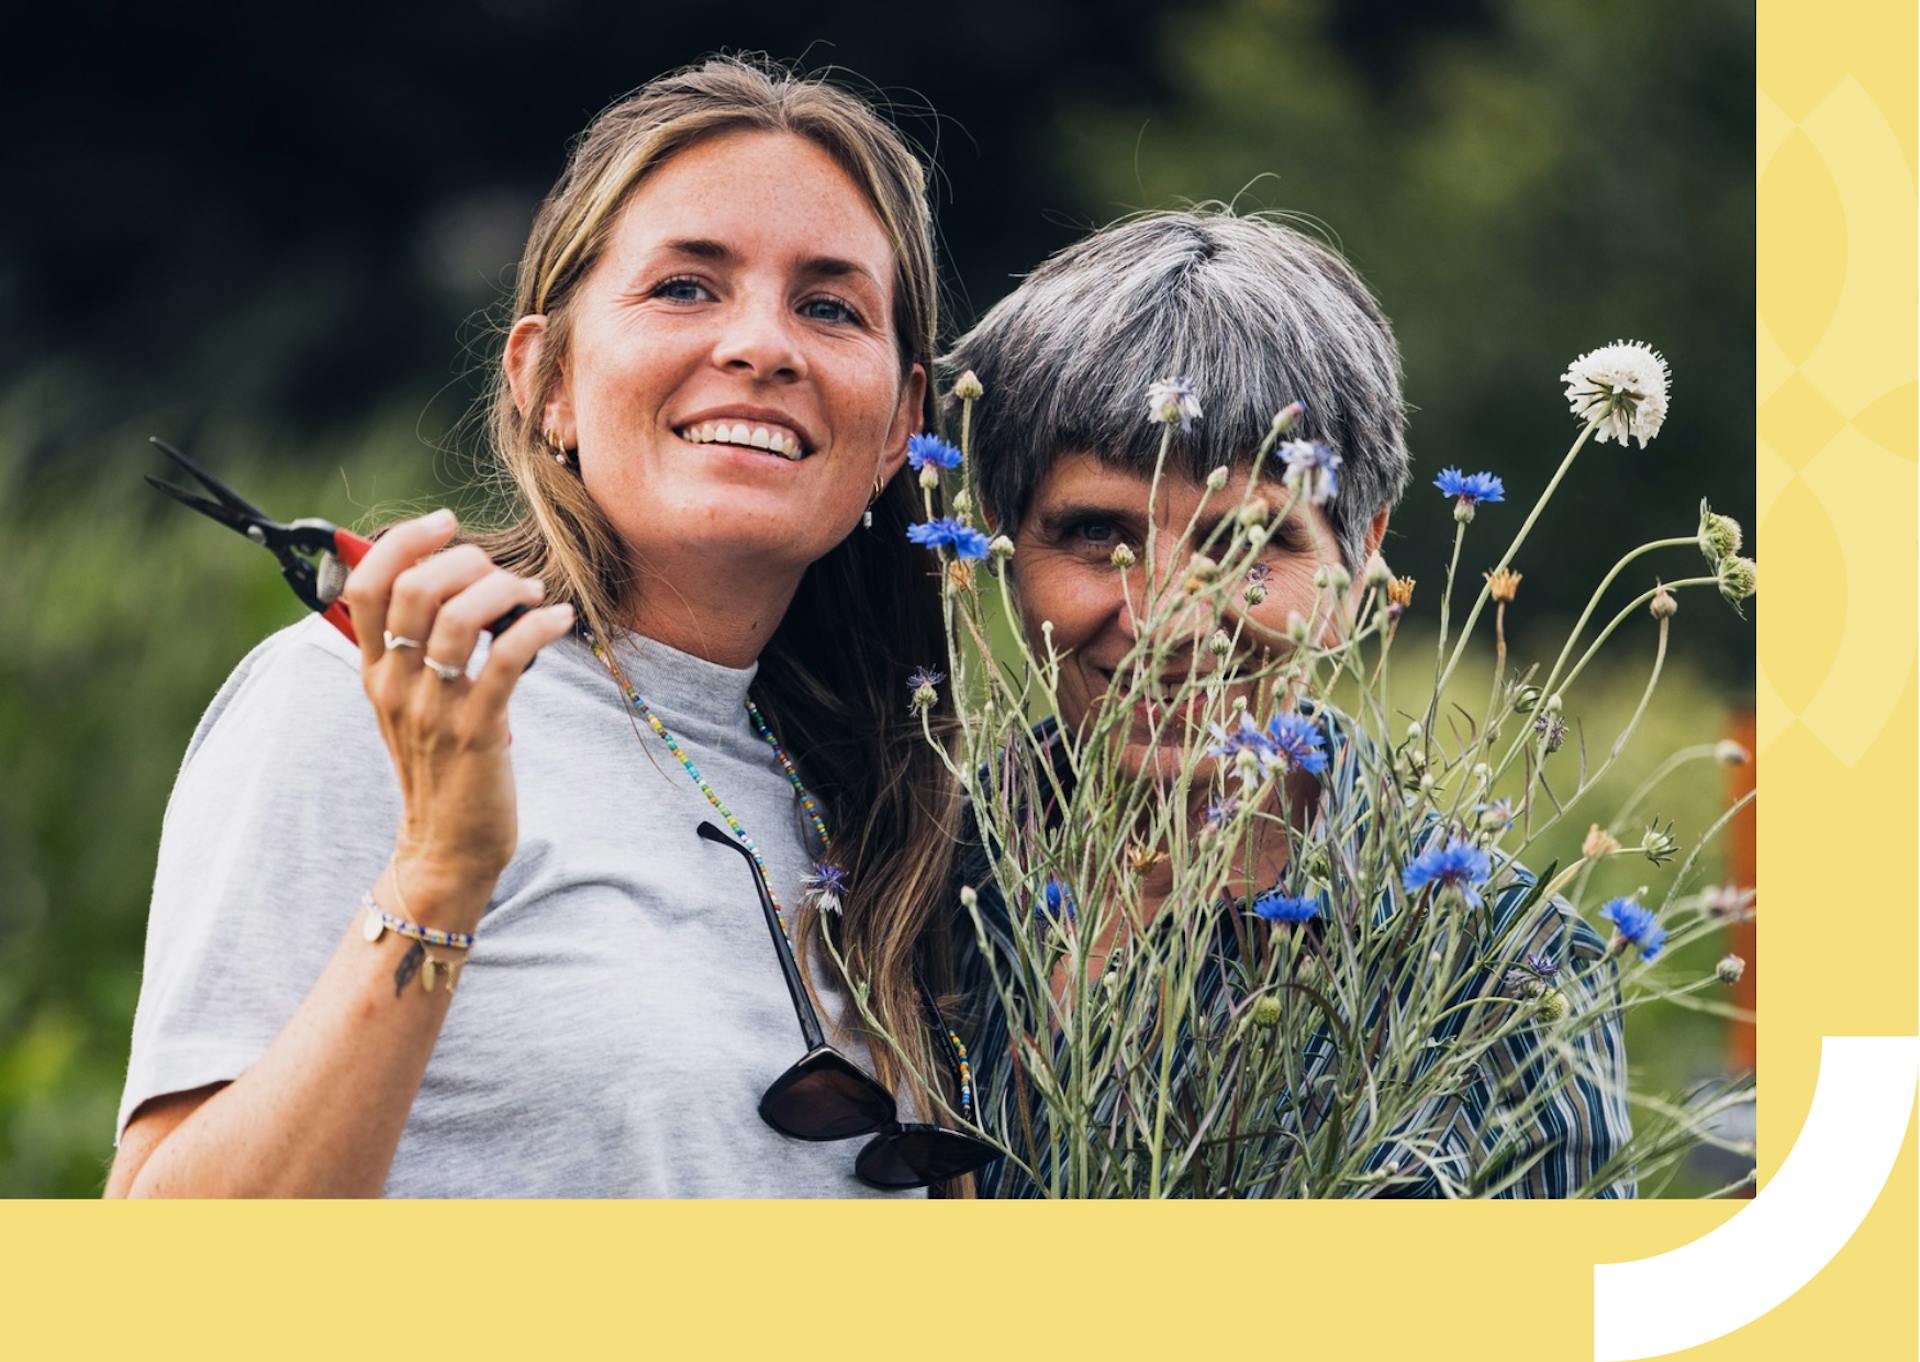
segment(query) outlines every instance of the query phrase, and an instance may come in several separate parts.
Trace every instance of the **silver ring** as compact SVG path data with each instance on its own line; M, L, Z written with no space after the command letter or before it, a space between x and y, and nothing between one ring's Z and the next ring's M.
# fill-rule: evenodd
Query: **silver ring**
M383 635L385 647L388 651L399 649L418 648L422 646L421 641L399 635L389 631L383 631Z
M452 682L461 679L465 674L465 665L441 662L429 657L424 657L424 665L443 681Z

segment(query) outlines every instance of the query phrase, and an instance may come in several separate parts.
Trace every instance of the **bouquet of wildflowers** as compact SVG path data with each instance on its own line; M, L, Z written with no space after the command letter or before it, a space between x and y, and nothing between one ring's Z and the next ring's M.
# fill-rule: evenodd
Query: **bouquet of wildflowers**
M1744 913L1752 897L1692 885L1697 857L1740 805L1683 844L1670 826L1637 821L1640 803L1683 761L1746 756L1728 742L1673 752L1615 815L1598 817L1572 864L1530 864L1529 853L1619 759L1656 693L1681 593L1711 587L1737 610L1756 588L1738 524L1702 505L1697 527L1632 548L1601 581L1554 659L1524 666L1508 656L1505 618L1519 591L1514 559L1588 442L1652 440L1667 413L1667 366L1644 344L1620 342L1579 357L1562 376L1580 432L1470 600L1455 579L1479 509L1507 498L1501 477L1447 468L1436 481L1455 518L1451 557L1434 603L1435 651L1395 649L1415 588L1374 558L1357 583L1331 554L1319 552L1311 617L1290 616L1280 637L1249 622L1269 590L1271 546L1290 521L1340 496L1339 452L1290 435L1298 404L1276 413L1249 476L1216 469L1190 519L1176 544L1116 545L1112 569L1133 583L1138 561L1179 563L1127 595L1135 643L1090 712L1067 723L1051 624L1022 629L1010 580L1015 544L975 529L966 457L976 378L956 384L960 445L917 436L912 450L928 515L909 533L941 561L951 654L908 680L923 714L952 685L958 736L937 742L970 798L974 854L960 891L974 963L977 1105L946 1117L978 1125L1007 1152L987 1190L1057 1196L1621 1196L1713 1132L1724 1108L1749 1097L1743 1082L1678 1105L1636 1094L1630 1121L1619 1027L1624 1010L1656 1002L1726 1009L1699 994L1739 977L1735 956L1703 980L1665 977L1662 956ZM1639 706L1599 753L1570 719L1598 651L1629 626L1658 635ZM1665 894L1585 900L1594 866L1623 855L1682 862ZM1203 395L1182 379L1149 386L1141 419L1161 423L1161 464L1177 430L1203 418ZM1648 556L1698 551L1706 568L1635 589ZM1388 707L1395 671L1412 668L1429 696L1420 710ZM1442 700L1462 672L1489 676L1474 704ZM1601 603L1628 572L1629 598L1602 617Z

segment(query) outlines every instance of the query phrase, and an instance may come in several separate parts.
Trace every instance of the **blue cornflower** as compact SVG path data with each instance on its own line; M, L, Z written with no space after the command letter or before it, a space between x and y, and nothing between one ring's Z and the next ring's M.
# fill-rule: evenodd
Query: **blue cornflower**
M1298 923L1310 920L1321 915L1317 896L1290 897L1277 891L1269 891L1258 896L1252 906L1253 913L1264 920L1272 922Z
M1663 948L1668 934L1666 929L1657 925L1653 912L1629 898L1622 897L1610 900L1601 910L1600 917L1614 923L1619 940L1636 946L1642 959L1650 962L1655 959Z
M1525 964L1538 978L1549 983L1557 979L1559 968L1558 964L1542 952L1532 952L1526 958Z
M1495 503L1504 500L1503 481L1497 476L1484 471L1465 476L1458 468L1450 467L1442 470L1433 484L1446 495L1466 504Z
M1289 767L1296 766L1313 775L1319 775L1327 769L1328 759L1323 738L1318 728L1312 721L1294 713L1274 715L1267 725L1267 735L1273 753L1284 760Z
M1051 920L1058 920L1063 916L1070 921L1077 918L1077 909L1071 892L1065 882L1056 877L1049 877L1045 883L1040 897L1033 906L1036 916Z
M847 876L844 870L830 863L822 862L816 864L813 871L803 882L804 895L819 911L837 913L841 910L841 895L846 888Z
M1417 893L1429 884L1436 884L1442 889L1457 889L1471 906L1480 906L1481 898L1472 886L1486 881L1491 875L1491 861L1485 850L1456 839L1443 846L1432 846L1403 870L1403 884L1408 893Z
M1273 756L1273 744L1249 714L1242 711L1236 727L1228 728L1216 723L1210 725L1210 731L1217 740L1216 744L1208 749L1208 755L1232 761L1241 751L1253 751L1264 766Z
M909 437L907 460L911 468L917 472L930 464L943 470L953 470L961 465L963 457L961 451L936 435L916 434Z
M1197 398L1195 384L1189 376L1159 379L1148 386L1149 421L1168 425L1177 423L1182 433L1189 432L1194 421L1200 418L1203 413Z
M945 674L937 670L921 667L912 672L907 679L906 684L909 689L916 691L922 688L932 688L938 686L945 678Z
M909 525L906 536L913 542L937 551L941 548L950 548L959 559L983 559L988 556L989 542L985 535L953 518L940 518L926 523Z
M1343 461L1340 455L1329 446L1318 441L1294 440L1283 443L1276 452L1287 466L1282 481L1284 486L1314 506L1323 505L1335 496L1337 488L1337 472Z
M1232 821L1239 814L1240 800L1232 795L1209 802L1204 815L1206 824L1211 827L1221 827Z

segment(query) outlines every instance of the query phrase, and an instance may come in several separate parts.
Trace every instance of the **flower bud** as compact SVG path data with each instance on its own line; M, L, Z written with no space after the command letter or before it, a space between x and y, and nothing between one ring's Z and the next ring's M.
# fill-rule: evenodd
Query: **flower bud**
M1715 745L1714 754L1716 760L1724 766L1733 767L1743 766L1751 760L1751 754L1742 744L1730 739L1723 739Z
M1244 780L1257 779L1260 769L1260 760L1257 753L1247 748L1241 748L1235 756L1235 766L1238 773Z
M1113 550L1110 556L1111 563L1117 568L1126 569L1131 567L1138 561L1134 552L1126 543L1119 543Z
M1303 403L1297 401L1290 403L1274 415L1269 431L1276 437L1285 433L1291 429L1306 409Z
M1666 829L1661 829L1656 821L1650 823L1643 839L1642 851L1654 865L1660 865L1673 858L1678 852L1678 842L1671 834L1671 820Z
M1547 713L1556 714L1561 713L1563 706L1563 699L1561 693L1555 693L1546 698L1545 706Z
M1255 1000L1250 1013L1253 1024L1264 1029L1270 1029L1278 1024L1282 1013L1282 1005L1279 999L1268 993Z
M1344 567L1338 564L1322 565L1316 572L1314 582L1316 588L1341 594L1351 586L1351 576Z
M1297 646L1305 645L1309 636L1309 624L1297 611L1290 611L1287 619L1285 635L1290 642Z
M1405 740L1411 742L1419 740L1424 734L1424 727L1417 721L1410 721L1406 727Z
M984 394L983 385L973 370L969 369L965 371L955 383L951 393L954 397L963 401L979 400Z
M1724 560L1737 554L1743 544L1742 530L1738 522L1730 517L1711 513L1707 500L1701 501L1698 534L1698 544L1708 564L1717 570Z
M1196 553L1190 559L1186 568L1185 588L1188 594L1197 594L1218 578L1219 566L1216 561L1204 554Z
M1317 955L1305 955L1297 961L1294 974L1295 981L1305 987L1323 992L1330 980L1325 966Z
M1387 591L1393 579L1391 572L1383 560L1376 555L1371 558L1365 570L1363 581L1366 589L1383 592Z
M1751 558L1729 557L1720 564L1718 570L1718 587L1723 597L1738 610L1739 603L1754 596L1757 589L1757 564Z
M1571 1010L1571 1005L1563 993L1558 988L1550 988L1540 995L1538 1002L1543 1017L1550 1022L1558 1022L1566 1019Z
M1003 534L992 539L989 544L989 554L993 557L1004 561L1014 556L1016 550L1014 542L1008 537Z
M919 486L924 490L931 491L938 488L940 480L939 469L930 463L921 468L918 478Z
M1621 849L1621 844L1609 831L1597 824L1592 824L1582 844L1582 853L1584 858L1590 861L1596 861L1615 853Z
M1267 591L1265 586L1257 581L1247 585L1243 592L1243 598L1249 606L1259 606L1267 597Z
M1270 534L1264 525L1255 524L1245 528L1242 533L1242 537L1249 547L1258 552L1266 543Z
M963 907L970 910L977 905L978 898L977 891L971 886L962 886L959 892L959 901Z
M1055 627L1053 621L1044 618L1041 623L1041 630L1044 640L1050 649L1051 642Z
M1490 778L1491 773L1488 764L1484 762L1479 762L1472 767L1470 773L1470 779L1476 786L1485 784Z
M956 516L964 518L968 516L973 506L973 502L969 492L964 487L957 490L952 499L952 508Z
M1226 486L1229 476L1229 471L1224 465L1213 469L1208 473L1205 482L1208 491L1215 492L1222 490Z
M1515 709L1521 713L1532 713L1538 706L1542 698L1541 689L1537 686L1527 685L1520 690L1515 699Z
M1237 515L1237 523L1244 528L1250 528L1257 525L1264 525L1271 515L1271 508L1265 498L1256 496L1242 506Z
M1738 982L1744 974L1745 962L1742 957L1729 953L1716 963L1715 974L1721 984L1730 986Z
M1216 630L1208 641L1207 648L1214 657L1225 658L1231 653L1233 646L1230 636L1223 630Z
M1677 601L1663 586L1656 590L1649 606L1650 613L1655 620L1667 620L1677 614Z

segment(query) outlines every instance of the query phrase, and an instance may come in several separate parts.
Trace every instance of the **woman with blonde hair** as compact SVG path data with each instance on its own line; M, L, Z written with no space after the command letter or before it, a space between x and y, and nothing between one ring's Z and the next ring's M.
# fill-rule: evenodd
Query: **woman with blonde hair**
M163 828L111 1195L742 1196L845 1195L946 1183L991 1152L935 1117L971 1109L963 1062L935 1006L952 977L936 918L949 874L956 795L909 713L905 676L939 649L938 601L904 533L916 498L900 467L926 418L937 296L924 168L895 131L853 94L775 67L718 59L656 79L591 122L537 216L521 263L491 416L492 446L519 504L507 529L462 537L449 510L389 526L346 582L357 649L316 617L273 635L235 669L192 737ZM864 992L877 1024L952 1078L933 1091L850 1028L849 985ZM537 606L491 640L484 627L516 606Z

